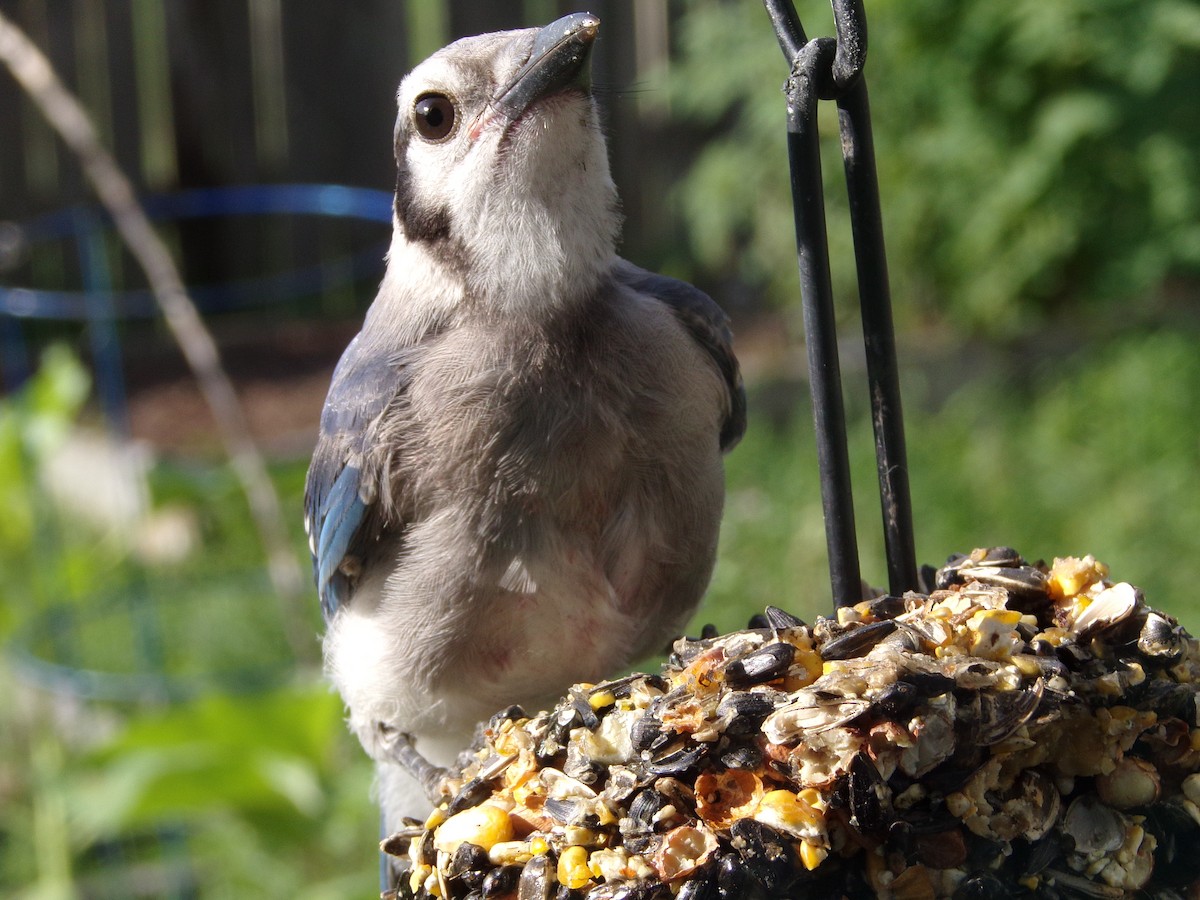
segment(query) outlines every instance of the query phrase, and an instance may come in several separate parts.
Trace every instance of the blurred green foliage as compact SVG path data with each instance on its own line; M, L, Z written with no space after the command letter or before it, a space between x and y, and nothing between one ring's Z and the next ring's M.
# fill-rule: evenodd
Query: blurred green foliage
M1200 628L1200 598L1195 594L1195 544L1200 525L1200 335L1155 330L1133 335L1073 358L1043 361L1024 386L994 375L970 380L933 408L922 394L920 378L908 378L906 423L918 562L938 566L950 554L984 546L1011 545L1032 560L1091 553L1110 566L1113 577L1142 586L1150 603L1177 616L1194 632ZM780 428L758 422L728 460L729 487L718 568L697 623L711 620L723 629L739 627L768 603L793 610L810 620L831 607L812 426L802 413ZM863 577L872 584L887 583L869 411L850 403L850 443Z
M262 576L260 546L236 479L226 465L160 464L150 474L155 504L178 504L196 513L204 550L167 565L136 565L123 548L58 508L41 486L45 462L78 426L90 379L76 356L55 345L43 354L38 371L22 390L0 400L0 593L0 700L0 896L45 900L80 897L368 897L376 882L371 850L378 826L369 800L370 766L344 725L341 703L315 672L299 672L286 655L277 603ZM279 464L273 473L291 508L298 508L305 462ZM115 701L89 701L94 674L119 681ZM296 554L306 553L297 527Z
M44 458L65 439L88 395L91 380L79 360L63 346L53 346L43 355L38 377L30 382L27 388L0 406L0 507L6 511L0 518L0 553L8 571L15 569L15 554L28 553L34 541L37 498L33 483L36 478L35 461Z
M105 554L91 536L84 536L64 522L51 539L45 494L38 487L40 464L65 441L87 398L91 380L79 360L63 346L52 346L43 354L38 376L21 392L0 404L0 510L0 570L6 574L0 593L0 598L10 602L0 603L0 633L12 624L13 604L18 599L28 605L34 596L59 594L104 566ZM52 539L60 552L54 566L39 566L38 544Z
M240 696L214 695L133 719L119 735L85 756L69 775L66 793L73 827L88 835L112 839L126 833L151 833L168 823L185 828L192 851L190 874L204 896L330 897L364 895L372 888L371 851L377 829L368 802L370 771L357 746L346 740L340 700L322 684L312 682L263 694Z
M1200 7L1188 0L1019 0L1009 3L960 3L953 0L878 0L869 4L870 46L866 74L871 96L893 291L901 325L930 318L1001 338L1021 334L1055 314L1121 316L1149 317L1166 299L1163 289L1171 275L1200 275L1200 122L1195 103L1200 84ZM710 276L736 270L751 284L765 286L777 303L790 303L796 292L794 273L784 262L794 258L781 94L763 85L782 85L787 69L758 2L691 2L681 24L680 57L669 70L671 113L709 127L710 134L678 193L696 269ZM830 201L830 240L835 260L850 259L835 110L822 103L821 124ZM828 3L804 0L796 5L811 36L833 33ZM839 296L853 297L852 266L835 268Z
M211 695L187 703L129 713L102 706L75 707L61 699L38 694L9 671L0 671L0 689L21 702L0 710L0 894L15 898L256 897L337 898L370 896L375 883L372 848L378 826L369 802L370 767L345 731L340 701L322 684L309 681L255 695Z

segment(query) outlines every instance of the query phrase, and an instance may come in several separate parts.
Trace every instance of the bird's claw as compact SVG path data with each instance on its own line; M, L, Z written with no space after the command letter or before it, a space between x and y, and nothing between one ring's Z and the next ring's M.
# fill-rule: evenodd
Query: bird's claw
M410 735L385 726L380 726L383 738L383 743L392 761L401 766L419 783L427 798L435 805L444 798L445 792L444 783L449 774L449 769L435 765L428 760L416 749L414 741Z

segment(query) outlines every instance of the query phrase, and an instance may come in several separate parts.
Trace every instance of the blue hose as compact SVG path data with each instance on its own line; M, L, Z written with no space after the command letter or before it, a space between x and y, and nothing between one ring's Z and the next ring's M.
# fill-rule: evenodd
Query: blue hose
M207 217L290 214L350 218L390 225L393 195L384 191L335 185L290 184L207 188L142 198L143 208L153 221L167 221ZM334 264L318 264L274 275L219 285L190 288L190 294L204 312L218 312L317 292L330 283L330 269L347 281L378 273L385 244L353 255ZM0 286L0 314L19 318L85 321L93 316L97 295L101 295L115 319L152 318L159 313L151 291L62 291ZM76 207L48 213L20 227L27 244L80 236L81 210ZM92 219L109 226L108 217L89 213Z

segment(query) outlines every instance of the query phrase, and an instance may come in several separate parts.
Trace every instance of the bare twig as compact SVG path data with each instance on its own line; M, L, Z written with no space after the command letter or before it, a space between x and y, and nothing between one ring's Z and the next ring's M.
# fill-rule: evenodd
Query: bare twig
M269 575L284 608L285 629L294 653L302 660L312 660L316 643L306 627L300 604L306 591L300 568L289 544L279 499L263 459L250 434L244 412L219 358L217 346L189 297L173 259L137 201L131 184L102 143L87 113L74 95L65 88L42 51L14 24L0 12L0 58L67 146L74 152L100 200L113 219L114 226L144 272L170 330L181 349L216 420L229 458L246 495L266 553Z

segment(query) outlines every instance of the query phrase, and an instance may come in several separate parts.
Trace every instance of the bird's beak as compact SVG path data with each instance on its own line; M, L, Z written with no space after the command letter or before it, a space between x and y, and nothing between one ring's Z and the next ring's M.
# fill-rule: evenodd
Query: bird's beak
M543 28L537 33L529 59L514 76L512 80L497 91L490 104L493 110L509 120L516 120L537 100L567 87L575 87L585 90L590 86L590 52L598 32L600 20L590 13L576 13L559 19Z

